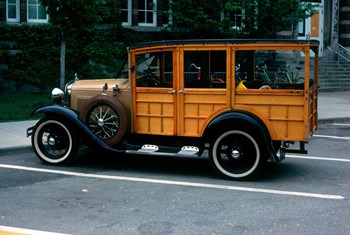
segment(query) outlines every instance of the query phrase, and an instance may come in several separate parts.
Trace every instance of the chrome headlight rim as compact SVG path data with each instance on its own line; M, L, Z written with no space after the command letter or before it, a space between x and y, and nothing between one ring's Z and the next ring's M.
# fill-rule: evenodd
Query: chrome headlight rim
M62 90L58 88L54 88L51 93L52 101L57 104L61 104L65 97L65 94L63 90L62 92Z

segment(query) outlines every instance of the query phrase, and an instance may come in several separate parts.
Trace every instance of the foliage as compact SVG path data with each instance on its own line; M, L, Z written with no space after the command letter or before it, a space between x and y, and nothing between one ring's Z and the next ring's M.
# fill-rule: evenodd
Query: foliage
M295 27L299 21L304 19L310 16L314 13L312 4L303 2L299 0L260 0L257 9L258 13L257 16L257 20L255 24L257 27L253 29L250 26L250 34L255 37L266 38L273 38L278 32L286 30L296 31L291 27Z
M95 28L96 24L100 22L102 18L99 13L103 13L103 10L107 10L109 8L103 8L106 4L106 0L88 0L84 1L78 0L60 0L56 1L46 0L40 0L41 4L46 7L47 12L49 16L50 22L52 25L60 29L61 35L60 71L60 88L63 89L65 83L66 71L65 72L66 42L67 40L75 37L82 32L90 31ZM108 14L103 16L108 18Z
M16 81L17 84L29 83L41 86L45 86L45 84L53 84L51 80L58 73L59 53L58 49L56 45L57 41L57 31L49 25L32 26L25 25L17 27L4 26L0 28L0 40L7 42L11 45L0 56L0 62L7 65L8 69L1 72L2 76L6 79L10 79Z
M39 116L31 116L32 111L38 106L42 106L43 105L52 103L51 99L50 94L46 93L44 94L26 94L6 95L1 97L0 102L0 122L9 121L18 121L32 119L37 119Z
M79 0L60 0L56 1L48 0L40 0L41 4L46 7L49 17L51 24L60 28L62 32L69 33L73 33L77 31L89 29L94 27L94 26L101 18L98 12L100 12L102 7L107 2L104 0L87 0L83 1Z
M314 13L312 4L309 2L304 2L300 0L262 0L258 1L254 0L215 0L211 1L193 0L178 0L173 2L172 8L173 14L173 21L171 25L172 30L186 32L194 38L210 38L233 37L258 38L277 38L277 32L285 30L291 30L292 25L296 26L298 22Z
M43 25L32 26L24 25L16 27L10 26L4 26L0 27L0 41L7 42L8 46L3 49L0 54L0 64L7 64L7 69L0 72L4 79L15 81L19 85L27 83L38 85L40 87L56 87L59 85L60 63L60 30L50 25ZM80 78L88 79L115 76L116 72L126 55L126 44L117 41L124 40L124 37L117 37L116 35L124 35L119 31L102 31L97 29L89 31L82 31L67 39L66 64L66 82L74 78L74 74L77 72ZM139 39L130 35L125 39L132 40Z

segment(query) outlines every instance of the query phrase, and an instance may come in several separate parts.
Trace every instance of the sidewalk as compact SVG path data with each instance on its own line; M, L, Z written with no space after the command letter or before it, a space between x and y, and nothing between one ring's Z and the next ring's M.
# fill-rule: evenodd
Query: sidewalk
M318 110L319 119L319 123L340 122L350 122L350 91L345 91L343 92L323 92L319 93ZM20 149L27 148L31 148L31 139L26 137L26 129L34 125L38 120L32 120L30 121L14 122L0 123L0 153Z

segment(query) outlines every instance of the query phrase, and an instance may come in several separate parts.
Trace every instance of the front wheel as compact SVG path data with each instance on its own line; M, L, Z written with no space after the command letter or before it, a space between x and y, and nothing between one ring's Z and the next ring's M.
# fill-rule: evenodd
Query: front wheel
M63 121L52 119L47 118L43 118L36 124L32 138L32 143L33 149L36 155L39 159L45 163L52 164L63 164L68 163L75 159L76 154L78 149L78 141L73 129Z
M238 130L228 130L218 135L210 145L209 155L210 159L212 165L216 171L220 175L226 178L237 179L241 179L251 177L255 175L259 170L261 166L262 162L261 157L261 151L258 142L248 133L244 131Z

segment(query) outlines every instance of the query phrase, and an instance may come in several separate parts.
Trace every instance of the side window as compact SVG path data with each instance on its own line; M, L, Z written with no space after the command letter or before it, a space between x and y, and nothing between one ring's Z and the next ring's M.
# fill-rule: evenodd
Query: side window
M136 83L137 87L172 87L173 81L173 67L172 52L155 52L153 53L147 53L136 55Z
M184 82L185 88L226 88L226 51L185 51L184 56Z
M304 57L302 56L301 51L271 50L259 50L255 51L236 51L235 58L236 56L236 66L235 81L238 88L263 89L303 89L304 85Z

